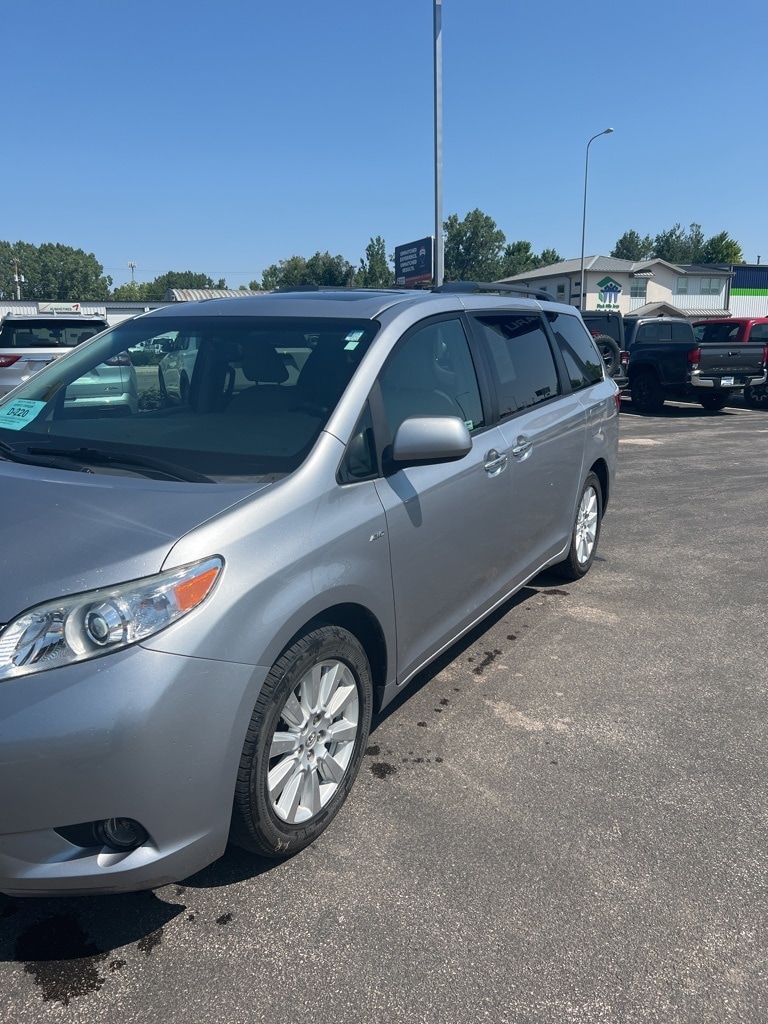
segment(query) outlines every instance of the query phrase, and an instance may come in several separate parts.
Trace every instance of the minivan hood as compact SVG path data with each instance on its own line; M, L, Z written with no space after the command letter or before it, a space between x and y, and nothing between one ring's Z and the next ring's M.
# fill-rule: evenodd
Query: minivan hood
M158 572L176 541L195 527L268 485L260 482L213 485L152 481L135 477L64 471L2 462L0 472L0 623L5 623L32 605L64 595L125 582Z

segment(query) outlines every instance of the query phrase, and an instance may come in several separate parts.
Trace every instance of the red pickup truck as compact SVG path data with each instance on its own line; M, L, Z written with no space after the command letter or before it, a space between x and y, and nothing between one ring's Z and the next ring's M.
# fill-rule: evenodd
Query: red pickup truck
M723 344L735 344L747 342L757 342L768 343L768 317L742 318L735 317L724 319L698 321L694 323L694 332L697 340L701 342L713 342ZM768 409L768 384L744 387L744 403L751 408Z

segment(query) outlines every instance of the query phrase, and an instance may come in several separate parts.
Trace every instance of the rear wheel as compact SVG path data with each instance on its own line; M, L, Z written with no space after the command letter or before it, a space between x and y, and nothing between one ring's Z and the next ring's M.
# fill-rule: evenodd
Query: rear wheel
M590 473L585 481L579 502L572 534L570 547L567 558L562 562L554 566L555 571L562 579L577 580L584 576L590 569L595 557L600 531L602 515L602 489L598 478L594 473Z
M621 351L619 346L615 340L609 336L601 333L594 338L596 344L605 364L608 375L615 376L621 371Z
M704 409L710 411L719 411L726 407L730 396L726 394L718 393L701 395L699 402Z
M768 409L768 385L761 385L757 386L745 386L743 395L745 405L750 408L757 409Z
M254 710L241 757L234 802L231 837L236 844L252 852L270 857L287 857L310 844L324 830L341 807L359 770L370 728L373 698L369 663L363 648L352 634L336 626L321 626L301 638L280 657L268 674Z
M664 406L664 398L663 391L656 376L650 372L641 372L632 379L630 386L632 404L641 414L659 414Z

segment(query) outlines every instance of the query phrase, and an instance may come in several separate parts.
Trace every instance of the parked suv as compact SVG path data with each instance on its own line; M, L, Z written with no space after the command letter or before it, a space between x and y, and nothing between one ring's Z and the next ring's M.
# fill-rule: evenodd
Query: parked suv
M99 315L75 314L34 314L24 315L8 313L0 324L0 395L4 395L76 346L90 339L108 328L108 321ZM118 354L106 363L96 366L68 390L67 401L72 405L95 407L104 410L124 407L135 413L137 407L136 375L128 352Z
M0 599L0 721L13 724L0 732L0 891L18 895L111 892L154 887L188 876L220 856L228 839L257 854L286 858L318 837L341 807L362 762L373 711L389 703L422 668L547 566L577 581L594 563L602 517L612 492L618 444L618 391L577 311L569 305L478 292L320 290L177 304L128 320L58 360L0 402L0 525L4 551ZM154 373L139 375L139 411L108 417L67 403L70 388L119 354L169 338L198 340L186 401L169 404L141 399L158 391Z
M34 314L25 315L9 313L0 321L0 394L6 393L71 348L105 330L109 323L101 316L78 315Z
M704 343L737 344L753 342L768 343L768 317L742 318L733 317L723 319L698 321L693 325L697 340ZM745 386L743 395L745 404L752 408L768 409L768 384Z

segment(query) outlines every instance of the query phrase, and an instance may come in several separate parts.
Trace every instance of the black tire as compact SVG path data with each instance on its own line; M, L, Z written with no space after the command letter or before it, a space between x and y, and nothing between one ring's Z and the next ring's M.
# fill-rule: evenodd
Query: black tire
M594 340L603 359L608 375L614 377L621 372L621 351L617 342L609 336L604 334L595 336Z
M663 391L655 374L651 372L640 372L631 380L630 389L633 407L642 414L649 415L661 413L664 403L664 396Z
M579 500L568 554L565 560L555 565L553 569L562 579L573 581L582 578L591 568L597 549L600 533L603 509L603 499L600 481L594 473L590 473L586 479Z
M287 649L270 670L254 709L243 749L235 791L231 832L232 842L251 852L271 858L289 857L314 841L338 813L357 775L366 745L371 723L373 696L370 668L364 649L352 634L336 626L318 626Z
M725 408L729 400L730 395L719 393L704 394L700 397L699 402L704 409L710 411L719 411Z
M768 385L760 385L756 386L745 386L743 394L744 402L747 407L754 409L768 409Z

